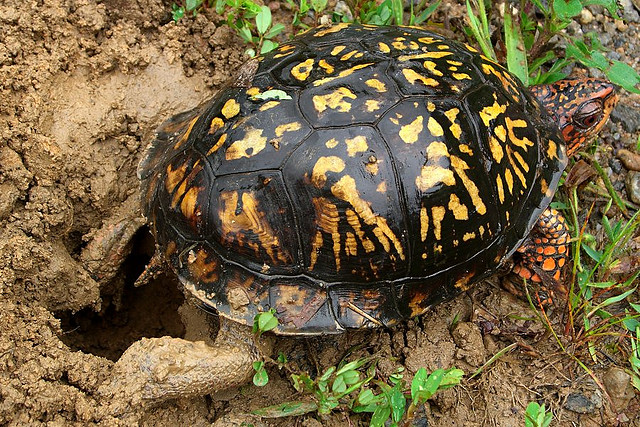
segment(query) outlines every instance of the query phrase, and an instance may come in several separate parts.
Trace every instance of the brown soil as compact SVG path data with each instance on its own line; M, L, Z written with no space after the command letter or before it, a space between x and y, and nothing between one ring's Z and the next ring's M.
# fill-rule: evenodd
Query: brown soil
M175 279L163 275L145 287L134 288L133 283L150 256L153 245L145 228L133 237L133 253L109 281L91 274L82 254L96 231L137 191L136 165L155 128L170 115L187 109L208 98L241 62L244 49L229 29L205 14L173 24L169 16L170 2L105 0L57 0L26 2L7 0L0 8L0 304L0 425L80 424L215 425L368 425L368 417L339 411L323 419L314 415L268 422L246 414L254 409L297 397L285 373L270 368L270 383L264 388L249 386L212 396L170 402L160 406L135 410L125 418L113 417L96 395L97 388L108 379L114 362L131 343L142 337L169 336L204 339L209 329L186 304ZM620 407L612 407L604 393L585 372L560 353L537 321L512 319L533 318L533 312L489 282L441 306L419 320L391 330L351 333L335 337L277 340L275 349L286 353L293 367L313 374L339 362L350 349L358 348L350 357L377 354L382 374L388 375L402 365L408 379L422 365L429 370L454 365L472 373L492 355L514 341L524 345L504 356L481 375L432 399L424 409L429 425L522 425L524 409L530 400L552 405L558 425L612 425L627 420L640 426L638 397ZM586 415L564 409L571 394L588 402ZM598 364L591 365L598 379L615 359L600 355Z

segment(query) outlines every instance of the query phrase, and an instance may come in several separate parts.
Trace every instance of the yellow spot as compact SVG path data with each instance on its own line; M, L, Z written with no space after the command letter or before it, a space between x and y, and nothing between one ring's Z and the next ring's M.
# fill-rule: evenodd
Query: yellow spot
M463 153L473 156L473 152L469 145L465 144L460 144L459 147L460 152Z
M421 235L421 241L425 241L426 240L429 227L429 219L427 209L424 205L423 207L422 205L420 213Z
M494 129L494 133L499 140L503 142L506 142L506 131L503 125L496 125Z
M365 80L365 84L370 87L376 90L377 92L382 93L386 92L386 88L385 84L381 81L377 79L370 79L366 81Z
M462 65L462 62L451 60L449 60L445 61L451 65L458 66Z
M280 103L280 101L270 100L272 101L269 101L260 106L259 110L261 111L265 111L275 107L279 105Z
M353 256L357 255L357 242L355 236L352 232L347 232L346 234L345 245L345 251L349 256Z
M434 103L430 101L427 104L428 111L431 112L435 111L436 107ZM414 104L417 108L417 103L415 103Z
M193 221L197 219L196 216L197 214L196 209L197 197L202 188L196 187L191 187L185 194L181 202L180 207L184 217L188 219Z
M507 168L505 171L504 176L505 174L505 180L507 184L507 188L508 188L510 194L513 194L513 176L511 170Z
M529 166L525 161L519 152L515 151L512 152L512 153L524 171L527 172L529 171Z
M334 148L338 145L339 141L334 138L330 138L325 144L327 148Z
M359 135L351 139L346 139L345 142L347 146L347 152L350 157L354 157L358 152L365 152L368 148L367 139L363 136Z
M483 237L485 230L484 226L480 226L479 229L480 236Z
M165 187L168 193L172 193L177 185L183 180L186 173L187 163L182 163L178 168L174 169L171 164L168 165L166 170Z
M382 42L379 42L378 45L379 50L383 53L389 53L390 51L390 47L386 44Z
M216 152L225 142L227 138L227 134L226 133L221 135L215 145L207 152L207 156L208 156Z
M480 116L485 126L489 127L491 121L503 115L506 111L506 105L502 105L497 102L497 98L496 94L493 94L494 99L494 103L490 106L484 107L480 112Z
M496 180L497 186L498 195L500 203L503 204L505 199L504 192L503 182L500 176L501 175L498 175Z
M498 140L494 136L490 135L489 138L489 145L492 156L497 163L500 163L504 155L504 152L502 146Z
M302 81L306 80L310 74L313 69L314 59L310 58L305 61L298 64L292 68L291 73L297 80Z
M435 79L426 77L422 75L411 69L406 68L402 70L404 76L410 84L415 84L416 81L420 81L422 83L427 86L431 86L433 87L438 86L439 83Z
M358 53L358 50L353 50L348 53L344 55L339 59L342 61L346 61L350 59L352 57Z
M354 73L356 71L370 66L374 63L365 63L363 64L359 64L352 67L348 69L342 71L337 75L332 77L328 77L314 81L313 84L315 86L319 86L336 80L342 78L346 77Z
M326 60L322 59L321 59L318 64L320 67L324 69L327 74L332 74L334 71L334 67L327 62Z
M312 183L318 188L322 188L326 182L327 179L326 174L329 171L338 173L343 171L345 167L345 163L340 157L334 156L330 156L326 157L320 157L317 161L313 168L311 179Z
M529 146L533 146L535 144L526 137L519 138L515 135L514 128L527 128L528 126L527 121L520 119L512 120L508 117L505 117L505 121L507 126L508 135L511 143L527 151Z
M263 129L256 129L251 127L246 130L245 135L243 139L234 141L227 149L225 154L226 156L226 160L233 160L245 157L249 158L257 154L265 148L267 140L267 138L262 135Z
M318 253L323 244L323 240L322 231L318 230L316 234L312 243L312 247L310 257L310 264L309 269L311 272L314 268L317 261ZM336 258L336 264L339 264L339 258Z
M386 183L387 182L383 181L377 186L376 191L380 193L385 193L387 190Z
M356 235L363 245L367 254L375 250L375 246L373 242L367 237L362 229L358 214L351 209L347 209L345 213L346 213L347 221L354 231L355 231Z
M558 159L557 146L554 140L549 140L549 146L547 150L547 154L550 159Z
M355 212L366 224L374 227L372 231L378 240L382 245L386 252L390 252L392 244L401 260L405 260L404 252L400 241L387 224L386 219L374 213L371 208L369 203L362 199L358 193L355 180L350 175L345 175L330 188L334 196L349 203L353 206Z
M251 96L255 96L261 93L259 88L254 86L246 90L247 95Z
M445 213L445 208L442 206L433 206L432 209L432 215L434 227L434 234L437 241L441 240L441 221L443 220Z
M188 138L193 127L198 120L200 116L195 116L190 122L186 130L179 139L174 145L174 149L177 150Z
M468 210L466 205L460 203L459 199L456 194L451 194L448 206L449 210L451 210L454 215L455 219L460 220L468 220Z
M409 144L413 144L418 140L418 136L423 129L423 116L418 116L414 121L409 124L402 126L399 132L399 136L405 143Z
M420 59L437 59L454 54L451 52L439 51L441 52L427 52L418 54L406 55L402 55L398 57L398 60L402 62Z
M339 23L317 32L314 35L314 37L322 37L328 34L335 33L340 31L348 27L350 25L346 23Z
M376 100L369 100L365 101L365 107L368 112L373 112L379 110L381 106L380 103L380 101Z
M437 41L437 40L432 37L426 36L425 37L421 37L417 40L420 42L424 44L431 44Z
M280 125L276 127L275 132L275 133L277 137L281 137L285 132L296 131L301 129L301 124L298 122L291 122L289 123Z
M470 51L476 53L478 52L477 49L476 49L469 45L465 43L465 47Z
M347 47L343 45L339 45L334 47L331 52L331 55L335 56L339 54L341 52Z
M403 38L399 38L398 41L394 41L392 44L393 47L398 50L404 50L408 47L401 41L405 40Z
M472 200L473 205L475 206L476 210L480 215L484 215L486 212L486 206L480 197L478 188L472 180L470 180L466 174L465 170L470 169L465 161L455 156L451 156L450 158L452 166L462 181L464 185Z
M433 116L430 116L428 121L427 126L432 135L436 137L443 136L444 134L442 126L438 123L436 119L433 118Z
M213 134L224 126L224 122L221 118L217 117L212 120L210 125L209 134Z
M228 99L230 100L226 101L221 111L224 117L228 119L229 119L237 115L240 111L240 106L236 100L234 99Z
M379 165L382 161L378 159L374 156L370 156L367 163L365 165L366 170L373 175L377 175L377 174L379 170Z
M468 74L464 73L452 73L452 76L457 80L462 80L467 79L471 80L471 78Z
M427 157L427 163L421 169L421 174L416 179L416 185L420 191L426 191L431 188L440 183L443 183L444 185L451 186L455 184L455 180L453 172L449 169L445 168L440 165L442 159L449 157L449 153L445 144L441 142L432 142L427 148L426 159Z
M476 236L474 232L468 232L463 235L463 241L468 241L468 240L476 238Z
M435 62L431 61L425 61L423 64L424 67L433 74L437 76L443 76L443 73L440 71L436 69L437 65Z
M351 108L351 104L345 100L345 98L356 99L357 97L352 91L345 87L339 87L334 91L325 95L316 95L312 97L315 109L320 113L326 110L327 108L334 109L340 112L348 112Z
M542 193L548 196L551 196L548 194L549 189L547 181L545 179L541 179L540 184Z

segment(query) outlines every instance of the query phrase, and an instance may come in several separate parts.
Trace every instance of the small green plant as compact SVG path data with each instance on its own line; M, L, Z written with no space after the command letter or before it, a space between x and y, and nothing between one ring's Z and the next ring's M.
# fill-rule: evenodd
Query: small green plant
M259 313L255 316L252 330L258 337L264 333L274 329L278 326L278 320L275 316L275 310L272 309L268 311ZM253 384L260 387L265 386L269 380L265 367L265 361L255 361L252 366L255 372L253 379ZM286 357L282 354L283 360L286 361ZM279 355L278 361L282 360Z
M611 81L632 92L639 93L640 74L627 64L620 61L608 59L603 53L605 50L595 34L588 34L582 39L569 36L563 31L581 12L584 6L595 4L605 7L614 18L620 19L617 13L618 7L615 0L555 0L544 3L539 0L522 1L517 10L511 6L506 6L500 39L504 41L504 50L508 69L517 76L526 85L549 83L567 77L561 70L574 62L602 70ZM491 39L492 35L489 18L491 11L486 10L485 1L467 0L467 8L469 23L469 32L478 43L483 53L494 60L499 59ZM566 42L565 57L558 57L553 46L549 44L553 36L563 37ZM535 17L535 11L540 11L544 17L539 23ZM543 65L551 63L549 69L543 72Z
M440 4L441 0L430 3L425 0L421 0L419 3L409 2L409 6L408 15L405 11L405 3L401 0L386 0L379 2L372 0L346 0L351 14L351 19L345 19L348 17L342 17L341 21L346 22L351 21L365 24L380 25L419 25L427 21Z
M532 402L528 404L525 413L525 427L548 427L552 421L553 415L551 412L547 412L544 404L540 405L536 402Z

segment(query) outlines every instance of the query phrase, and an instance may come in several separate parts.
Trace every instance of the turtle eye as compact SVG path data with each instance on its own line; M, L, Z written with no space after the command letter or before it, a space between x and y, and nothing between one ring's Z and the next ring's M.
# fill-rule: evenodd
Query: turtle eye
M589 129L596 125L596 124L600 122L603 110L600 101L594 100L585 103L581 105L574 115L572 120L574 124L578 127L584 129Z

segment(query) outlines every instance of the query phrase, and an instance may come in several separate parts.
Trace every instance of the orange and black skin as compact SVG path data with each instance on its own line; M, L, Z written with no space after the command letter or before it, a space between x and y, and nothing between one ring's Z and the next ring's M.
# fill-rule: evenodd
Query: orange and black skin
M556 122L567 147L568 156L574 155L588 143L601 129L607 121L618 100L614 84L599 79L587 78L585 79L569 79L546 85L533 86L532 91ZM520 279L509 277L503 282L513 293L523 296L522 279L538 284L535 296L538 303L550 304L556 295L561 301L567 296L567 289L563 282L563 269L567 262L570 251L570 234L564 218L554 209L547 209L543 213L528 238L515 254L516 262L513 271Z
M421 314L435 304L452 297L498 270L524 245L521 256L528 261L529 234L539 221L551 200L567 162L565 142L556 123L533 94L501 66L466 45L418 28L339 24L310 31L247 63L210 101L163 124L139 165L144 211L157 242L158 252L170 265L188 291L226 317L250 325L256 313L274 308L280 321L276 332L284 334L336 333L346 329L387 326ZM538 243L550 245L543 232ZM522 275L530 263L520 263Z

